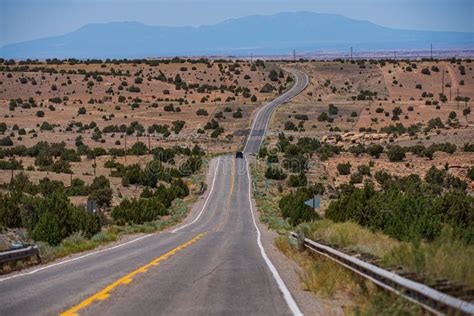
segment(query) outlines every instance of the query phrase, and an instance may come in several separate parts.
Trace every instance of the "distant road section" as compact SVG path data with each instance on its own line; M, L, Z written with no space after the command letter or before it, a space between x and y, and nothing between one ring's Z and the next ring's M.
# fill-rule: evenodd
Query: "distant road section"
M292 74L295 81L292 87L284 93L260 109L255 118L244 149L244 153L251 154L257 154L263 141L273 112L278 106L288 101L292 98L301 93L305 89L309 82L308 76L303 72L293 69L287 70Z

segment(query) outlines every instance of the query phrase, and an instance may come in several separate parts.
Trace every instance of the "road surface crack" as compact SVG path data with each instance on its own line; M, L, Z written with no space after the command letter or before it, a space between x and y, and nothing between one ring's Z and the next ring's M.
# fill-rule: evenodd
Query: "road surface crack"
M203 275L194 280L193 279L193 284L206 277L210 275L220 267L223 263L219 263L219 264L215 266L212 270L207 273L206 273Z

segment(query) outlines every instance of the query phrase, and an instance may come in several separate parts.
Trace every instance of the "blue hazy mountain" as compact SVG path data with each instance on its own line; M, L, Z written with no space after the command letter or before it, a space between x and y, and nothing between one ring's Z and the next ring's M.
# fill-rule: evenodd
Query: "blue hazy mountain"
M438 49L474 48L474 32L446 32L402 30L383 27L370 22L351 19L338 15L303 12L294 12L266 16L258 15L232 19L213 25L194 27L178 27L152 26L134 22L117 22L101 24L88 24L75 31L63 35L7 45L0 49L0 56L6 58L66 58L70 57L81 58L133 58L183 55L226 55L247 56L252 52L256 54L286 54L295 49L299 51L347 51L351 45L358 50L390 50L429 49L430 42Z

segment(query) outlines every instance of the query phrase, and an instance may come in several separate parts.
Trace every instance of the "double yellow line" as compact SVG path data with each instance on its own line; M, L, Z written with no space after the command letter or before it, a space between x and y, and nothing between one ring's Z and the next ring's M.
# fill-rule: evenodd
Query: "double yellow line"
M128 274L107 286L103 289L97 293L84 300L77 305L60 314L62 316L78 316L78 311L88 306L97 301L101 301L106 299L110 296L110 292L120 285L125 285L131 282L134 276L138 274L147 272L150 267L157 266L161 262L167 259L181 250L189 246L204 236L204 232L191 239L152 261Z

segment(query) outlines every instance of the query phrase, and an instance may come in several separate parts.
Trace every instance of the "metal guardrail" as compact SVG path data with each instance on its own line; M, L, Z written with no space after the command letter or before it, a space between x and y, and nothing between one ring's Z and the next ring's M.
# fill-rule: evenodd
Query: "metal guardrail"
M380 286L401 296L421 306L427 310L437 315L453 314L457 315L461 314L470 315L474 315L474 304L454 297L438 291L423 284L405 278L393 272L388 271L332 248L309 239L304 238L303 243L305 247L338 263ZM298 239L298 234L291 232L291 236Z
M11 250L2 252L0 252L0 265L2 265L6 263L12 262L34 256L38 256L39 254L38 248L35 244L34 246L28 246L24 248Z

